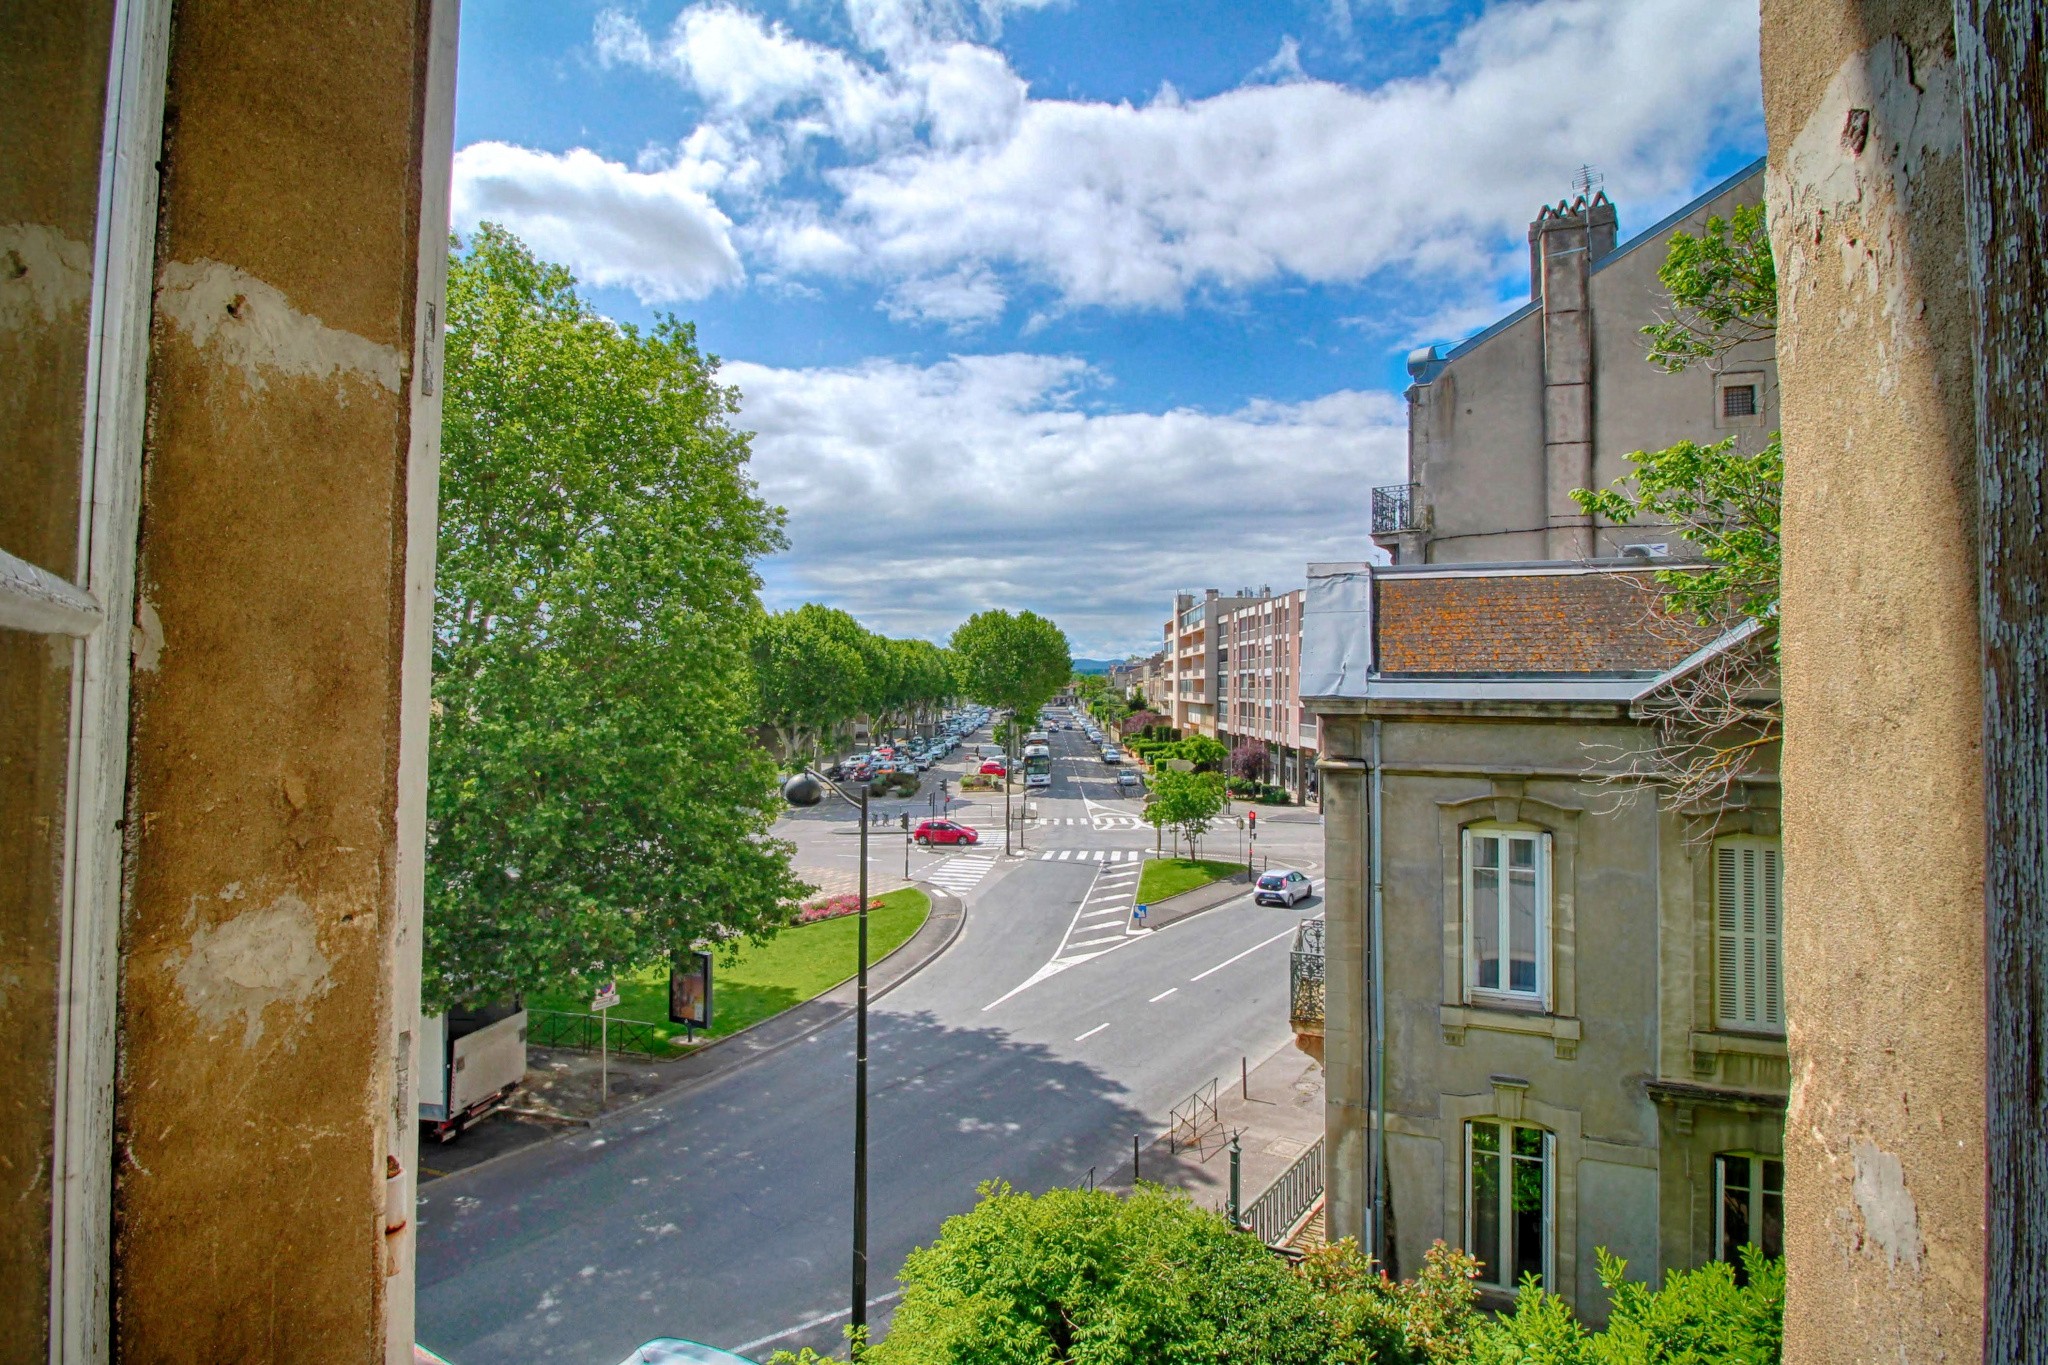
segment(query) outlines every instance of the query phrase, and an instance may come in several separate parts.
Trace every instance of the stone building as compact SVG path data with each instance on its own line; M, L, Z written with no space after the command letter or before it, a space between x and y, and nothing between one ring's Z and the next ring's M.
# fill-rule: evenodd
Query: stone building
M1724 806L1675 813L1619 775L1652 739L1647 708L1710 657L1752 643L1752 625L1718 636L1664 613L1657 585L1636 561L1480 565L1311 565L1303 659L1304 704L1322 722L1326 881L1327 1231L1377 1245L1397 1273L1411 1273L1437 1237L1479 1257L1488 1301L1503 1304L1528 1273L1596 1319L1605 1313L1594 1264L1597 1247L1624 1257L1640 1279L1734 1255L1747 1240L1777 1251L1782 1229L1783 1115L1788 1085L1781 951L1779 805L1774 756L1735 786Z
M1643 329L1668 308L1668 295L1657 278L1674 231L1698 231L1707 218L1760 202L1764 164L1759 160L1618 247L1618 212L1602 191L1542 209L1530 227L1531 301L1460 344L1418 349L1410 357L1408 474L1406 482L1373 490L1372 538L1400 564L1569 559L1622 554L1633 544L1682 558L1687 548L1668 527L1598 526L1569 499L1572 490L1606 486L1628 473L1627 454L1692 438L1703 443L1733 435L1746 448L1760 445L1778 425L1778 380L1771 341L1745 343L1715 365L1670 375L1648 363Z

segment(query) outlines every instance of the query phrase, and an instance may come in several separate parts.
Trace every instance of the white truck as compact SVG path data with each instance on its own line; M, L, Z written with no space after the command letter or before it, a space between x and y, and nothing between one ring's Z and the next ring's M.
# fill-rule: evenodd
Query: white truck
M517 1003L485 1006L422 1017L419 1053L419 1119L435 1139L446 1143L499 1107L523 1081L526 1069L527 1013Z

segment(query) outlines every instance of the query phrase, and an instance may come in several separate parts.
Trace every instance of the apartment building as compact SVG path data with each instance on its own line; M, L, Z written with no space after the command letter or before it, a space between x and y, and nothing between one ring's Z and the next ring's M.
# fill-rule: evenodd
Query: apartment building
M1211 587L1198 596L1191 592L1177 593L1172 616L1162 626L1163 665L1159 697L1146 693L1153 706L1185 735L1199 733L1216 739L1219 733L1218 716L1223 699L1221 678L1230 658L1223 642L1222 617L1227 613L1260 600L1250 594L1226 595Z
M1268 756L1266 779L1291 791L1297 801L1305 800L1314 779L1313 769L1317 746L1317 721L1302 709L1299 686L1301 623L1305 594L1300 590L1276 594L1263 588L1253 599L1218 612L1216 622L1218 641L1217 737L1233 750L1247 743L1263 746Z
M1598 525L1569 499L1572 490L1607 486L1628 473L1627 454L1690 439L1705 443L1733 436L1744 450L1758 448L1779 425L1779 389L1774 344L1768 336L1742 344L1716 364L1670 374L1647 362L1644 329L1669 310L1668 294L1657 277L1674 232L1700 232L1706 220L1761 201L1765 180L1760 159L1620 246L1618 210L1602 190L1544 207L1529 226L1531 301L1454 347L1425 346L1410 354L1408 471L1406 482L1372 490L1371 538L1399 564L1571 559L1630 552L1685 558L1687 547L1670 527Z

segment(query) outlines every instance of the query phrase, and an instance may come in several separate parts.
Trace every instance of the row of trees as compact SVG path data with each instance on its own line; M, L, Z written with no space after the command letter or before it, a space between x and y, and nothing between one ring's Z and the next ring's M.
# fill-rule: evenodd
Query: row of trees
M647 331L603 317L578 296L572 276L489 224L450 259L431 734L424 998L428 1010L590 985L699 941L765 937L788 923L807 889L790 871L791 844L773 837L781 765L756 740L765 729L787 757L805 757L858 714L886 727L927 725L956 696L1033 712L1060 689L1072 668L1064 635L1034 613L982 612L959 627L951 647L874 635L845 613L813 604L770 615L760 607L757 562L786 545L783 510L764 501L748 475L749 435L734 426L739 394L716 382L717 359L699 351L691 326L667 316Z

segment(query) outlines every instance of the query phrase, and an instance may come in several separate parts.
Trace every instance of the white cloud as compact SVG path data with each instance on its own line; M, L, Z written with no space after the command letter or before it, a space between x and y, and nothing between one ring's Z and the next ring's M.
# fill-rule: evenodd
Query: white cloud
M1396 396L1346 391L1301 403L1252 403L1234 412L1099 413L1083 405L1106 381L1075 357L1008 354L963 356L925 367L878 360L847 368L794 370L728 362L721 376L744 392L740 421L755 432L753 470L766 496L790 508L792 549L768 576L793 601L822 599L843 606L876 629L939 636L985 605L1030 606L1060 621L1082 654L1100 655L1146 644L1179 587L1300 586L1306 562L1367 554L1365 489L1398 479L1405 451L1405 410Z
M1497 9L1467 28L1433 74L1364 91L1311 80L1237 89L1199 102L1163 98L1147 105L1030 100L1011 135L949 147L917 142L832 174L838 198L826 211L868 272L914 279L971 264L1014 269L1057 290L1067 305L1175 309L1196 289L1240 290L1284 279L1354 282L1382 269L1439 270L1481 262L1546 200L1558 197L1581 160L1603 166L1616 193L1637 204L1662 203L1691 189L1699 162L1716 141L1753 122L1757 101L1755 14L1723 0L1651 0L1621 7L1601 0L1541 0Z
M1300 62L1300 44L1292 35L1283 35L1279 48L1272 57L1249 73L1247 83L1269 82L1284 83L1309 79Z
M686 159L665 170L635 171L582 148L555 155L492 141L461 148L454 158L453 215L455 226L466 231L485 219L505 224L544 258L568 264L582 279L598 285L630 287L647 304L696 298L743 278L744 272L731 236L732 223L707 194L726 174L720 167Z

